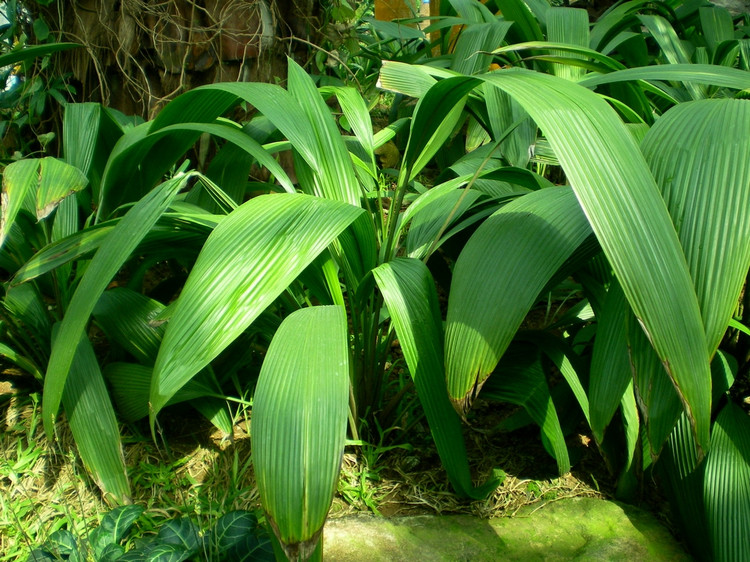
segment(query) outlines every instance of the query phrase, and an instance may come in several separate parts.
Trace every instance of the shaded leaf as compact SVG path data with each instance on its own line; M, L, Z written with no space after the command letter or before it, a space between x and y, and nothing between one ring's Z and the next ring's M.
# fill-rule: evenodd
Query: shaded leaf
M591 232L572 190L565 188L549 188L528 194L510 203L485 220L466 245L456 263L449 299L446 327L446 373L449 395L459 411L466 412L485 380L494 369L527 313L550 278Z
M443 465L454 489L461 495L479 499L487 496L499 483L497 473L485 484L477 488L473 486L459 418L451 406L445 386L443 359L442 328L436 291L429 271L423 263L415 259L398 258L373 270L373 274L382 293L418 394L428 420L430 429Z

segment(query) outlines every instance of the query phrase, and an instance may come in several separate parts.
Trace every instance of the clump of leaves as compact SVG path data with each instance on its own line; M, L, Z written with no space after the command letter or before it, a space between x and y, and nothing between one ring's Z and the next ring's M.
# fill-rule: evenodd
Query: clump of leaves
M130 505L116 508L105 515L100 524L88 536L77 539L69 530L61 529L53 533L43 545L29 553L28 562L43 562L52 560L74 562L87 560L128 562L168 560L172 562L194 559L231 561L254 560L274 560L273 550L268 536L253 513L242 510L232 511L219 518L214 527L204 532L188 517L171 520L164 524L154 536L133 540L134 547L126 552L126 543L135 523L144 511L142 506Z

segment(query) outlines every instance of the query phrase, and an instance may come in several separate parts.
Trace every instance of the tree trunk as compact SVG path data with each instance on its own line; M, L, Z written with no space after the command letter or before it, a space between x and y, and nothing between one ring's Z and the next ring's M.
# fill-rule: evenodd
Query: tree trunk
M320 39L319 3L311 0L175 0L154 2L150 0L79 0L53 2L49 8L35 7L62 40L81 43L85 48L60 54L57 60L61 69L72 70L79 101L99 101L124 112L150 118L170 99L189 89L204 84L222 81L285 81L287 55L304 64L309 54L309 44Z

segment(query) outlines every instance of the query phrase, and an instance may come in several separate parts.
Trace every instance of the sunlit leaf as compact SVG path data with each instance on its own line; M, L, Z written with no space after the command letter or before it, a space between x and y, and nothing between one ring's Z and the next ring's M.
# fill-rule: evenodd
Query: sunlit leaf
M60 326L59 334L53 347L45 379L43 399L43 422L48 438L53 436L53 425L77 347L91 313L99 297L134 249L166 209L171 201L190 178L190 174L174 178L157 187L128 211L102 244L87 269L73 297Z
M151 393L152 417L191 378L214 358L255 320L287 287L362 211L351 205L300 194L263 195L250 200L226 217L211 234L205 244L178 300L164 337L155 366Z
M263 507L268 521L290 559L307 558L316 548L338 479L345 441L349 391L349 357L346 314L340 306L302 308L288 316L282 323L270 345L257 384L253 409L252 439L255 476Z

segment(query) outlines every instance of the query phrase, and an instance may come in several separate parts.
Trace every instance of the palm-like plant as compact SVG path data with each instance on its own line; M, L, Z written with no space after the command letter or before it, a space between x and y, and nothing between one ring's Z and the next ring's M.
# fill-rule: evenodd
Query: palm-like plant
M604 39L622 46L627 42L609 15L590 33L577 11L548 9L535 29L520 2L501 2L520 30L539 42L543 28L552 43L532 45L554 53L534 62L557 76L522 68L483 73L510 28L477 3L454 2L465 20L477 25L455 49L487 51L468 63L458 56L450 69L389 63L380 74L383 87L420 98L408 125L408 141L394 187L381 183L374 151L407 124L401 121L373 136L366 104L353 89L329 88L353 134L342 135L328 105L302 69L291 63L288 88L263 84L219 84L196 89L172 101L154 121L118 131L110 152L69 160L89 178L96 213L87 229L42 241L40 253L15 257L16 282L41 283L75 260L95 255L70 287L44 380L44 422L49 434L61 402L102 383L98 371L82 379L77 368L90 316L138 362L112 364L104 371L133 418L149 415L153 428L159 411L173 401L221 393L214 381L219 356L254 329L272 342L258 382L254 431L256 469L264 506L289 556L313 554L340 460L346 421L354 438L383 403L386 361L397 337L449 479L457 493L479 498L495 484L473 487L459 422L480 392L519 404L539 426L561 473L571 467L559 410L560 391L548 387L538 353L555 363L602 449L621 473L622 491L660 453L677 481L698 478L705 492L676 500L708 511L714 553L733 552L721 522L730 515L744 522L749 510L745 503L730 512L717 496L746 493L748 467L741 429L748 423L729 405L711 422L731 381L731 362L717 350L731 317L749 266L747 250L748 146L744 134L726 135L726 130L746 131L750 117L745 100L682 101L679 85L664 86L664 80L685 82L685 92L710 92L699 85L739 89L750 86L746 73L734 68L672 65L628 70L618 60L595 51ZM172 305L105 289L122 264L143 252L166 229L199 242L184 253L191 270L180 296ZM576 306L566 339L539 332L519 334L520 323L539 298L571 276L582 285L591 311ZM444 327L428 261L452 235L477 227L455 263ZM203 132L228 141L205 176L192 172L158 183ZM445 167L432 188L418 191L417 174L465 124L467 155ZM568 181L557 187L533 171L533 146L546 146ZM261 187L272 193L244 201L249 167L254 161L270 170L276 182ZM263 114L244 128L220 115L246 101ZM93 465L105 488L121 497L127 487L108 478L122 465ZM124 336L111 319L113 309L139 309ZM25 213L13 221L2 257L10 263ZM292 150L297 188L272 154ZM645 79L602 97L589 88ZM520 361L511 353L520 340L538 350ZM606 431L620 409L624 441ZM598 328L594 339L573 328L593 318ZM202 190L212 194L212 213L194 205ZM650 453L640 462L643 441ZM500 55L519 50L501 46ZM692 134L701 144L683 142Z

